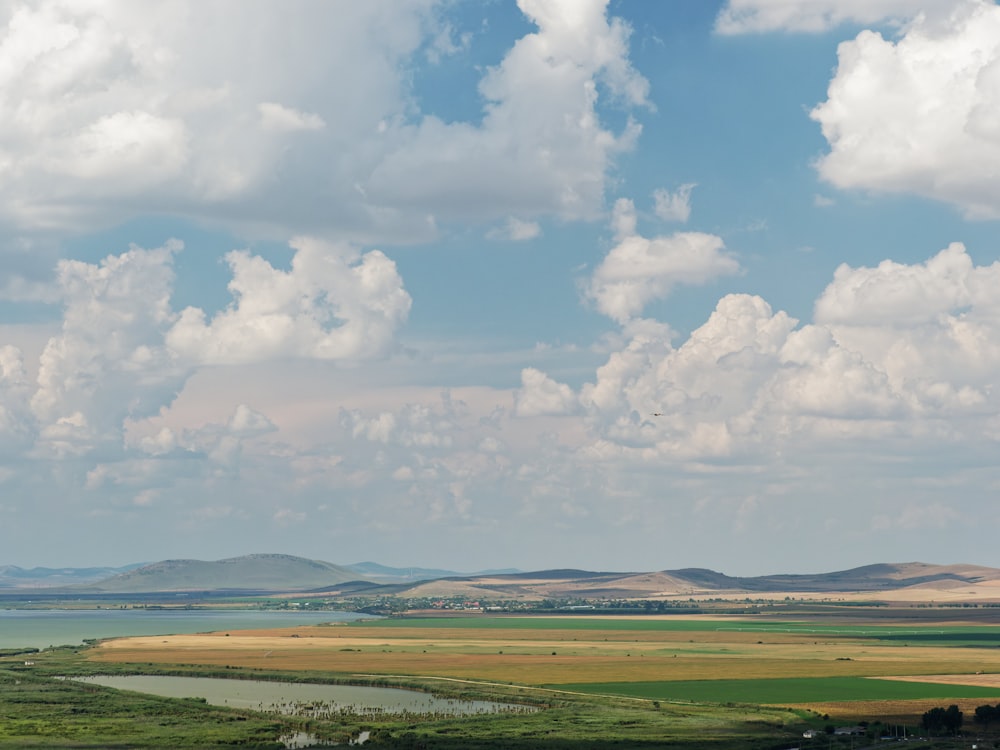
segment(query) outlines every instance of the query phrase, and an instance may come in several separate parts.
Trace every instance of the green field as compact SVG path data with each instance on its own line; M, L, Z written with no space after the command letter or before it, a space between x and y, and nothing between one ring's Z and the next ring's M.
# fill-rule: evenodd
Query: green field
M850 677L828 677L824 678L786 678L748 680L734 679L673 681L560 684L548 687L572 691L660 700L703 702L768 704L772 705L853 701L902 700L932 699L946 701L964 698L982 699L983 703L995 703L1000 696L1000 690L979 687Z
M353 627L395 628L486 629L521 630L606 630L625 631L704 632L710 631L739 633L790 634L893 640L938 641L945 646L949 641L1000 644L1000 630L986 626L963 626L947 625L911 626L867 624L859 625L818 625L814 622L794 621L756 621L753 616L736 616L714 619L660 619L635 617L567 616L553 617L490 616L456 617L419 617L393 618L352 623Z
M777 750L797 746L805 729L861 722L915 726L929 708L957 703L970 719L977 705L1000 703L1000 628L978 621L959 621L954 612L922 613L915 623L910 610L888 608L846 621L833 609L827 617L714 616L710 618L650 617L472 615L390 618L376 621L119 639L84 649L60 649L33 655L30 668L21 656L0 657L0 747L196 747L200 735L218 745L274 742L280 729L299 720L322 738L338 739L370 730L372 748L490 748L560 750L613 747L641 750L664 747L686 750ZM326 718L276 718L106 690L87 695L52 678L57 674L174 674L409 687L451 697L531 704L542 709L531 713L469 717L340 715ZM930 683L930 675L949 676L950 684ZM919 681L871 679L907 675Z
M725 621L675 620L660 620L633 618L611 618L566 615L557 617L487 616L460 617L392 618L355 623L361 626L379 628L499 629L506 630L583 630L661 631L696 632L725 625Z

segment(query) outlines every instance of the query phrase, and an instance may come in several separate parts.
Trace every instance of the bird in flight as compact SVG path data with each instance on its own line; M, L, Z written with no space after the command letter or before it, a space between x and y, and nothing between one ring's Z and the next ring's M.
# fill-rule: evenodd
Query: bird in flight
M653 412L652 414L651 412L651 416L658 417L663 416L663 413L661 412Z

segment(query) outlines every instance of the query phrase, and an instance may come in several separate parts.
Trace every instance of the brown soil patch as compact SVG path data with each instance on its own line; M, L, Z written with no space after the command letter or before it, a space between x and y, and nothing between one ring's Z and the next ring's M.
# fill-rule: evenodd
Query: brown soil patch
M909 733L917 732L923 714L933 708L941 706L942 701L931 699L911 700L831 702L800 704L788 704L789 708L811 710L821 715L827 714L834 722L852 723L863 720L870 721L880 721L884 724L904 724L909 726ZM958 705L969 721L976 708L984 702L980 699L956 699L947 701L949 705L953 704Z
M1000 673L985 673L983 674L915 675L883 677L878 679L917 682L922 682L955 685L962 685L978 687L1000 688Z

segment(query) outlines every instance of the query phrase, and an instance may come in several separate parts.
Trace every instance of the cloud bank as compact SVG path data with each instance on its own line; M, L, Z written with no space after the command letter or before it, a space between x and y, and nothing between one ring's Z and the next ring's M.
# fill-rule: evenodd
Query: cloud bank
M420 241L432 236L440 219L468 219L489 222L516 214L523 222L545 214L570 219L598 216L616 155L632 147L641 128L630 119L618 133L602 124L597 102L626 112L647 106L648 83L628 62L629 26L607 15L607 0L522 0L518 7L537 30L524 36L480 78L481 118L450 122L420 108L412 86L412 68L425 46L439 51L456 32L440 17L438 1L274 5L226 0L208 5L187 0L139 6L129 2L74 3L51 0L32 4L4 3L0 8L0 118L6 123L0 142L0 224L12 233L65 232L110 225L144 213L169 214L226 223L246 234L286 237L302 233L368 240ZM467 46L450 44L447 53L459 56Z

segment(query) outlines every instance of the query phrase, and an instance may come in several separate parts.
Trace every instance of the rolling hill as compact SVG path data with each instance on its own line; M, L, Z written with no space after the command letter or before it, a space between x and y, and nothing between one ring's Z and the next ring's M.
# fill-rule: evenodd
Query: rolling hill
M321 588L361 578L357 573L345 567L326 562L279 554L254 554L215 561L185 560L168 560L151 564L108 578L88 587L92 591L114 593L227 590L240 591L297 591Z
M535 600L551 598L612 599L669 599L727 597L761 597L790 596L804 598L878 599L912 601L961 599L1000 602L1000 569L963 565L940 566L921 563L871 565L832 573L734 577L709 570L696 568L645 573L640 572L616 573L573 570L556 570L517 574L452 577L420 582L395 592L396 596L425 597L461 597Z
M0 565L0 589L29 589L66 586L93 583L130 570L141 567L142 563L119 567L52 568L46 567L23 568L13 565Z
M70 568L50 577L46 568L30 576L11 566L1 570L17 581L58 580L59 592L114 595L180 592L242 592L299 593L337 597L465 598L470 599L538 601L547 599L610 600L677 600L719 598L773 598L905 601L967 601L1000 602L1000 569L969 565L934 565L923 563L878 564L827 573L736 577L701 568L640 572L600 572L571 569L559 569L530 572L493 571L461 576L450 571L419 568L391 568L374 563L359 563L348 567L284 554L256 554L214 561L168 560L124 570L102 580L82 585ZM94 576L99 571L116 569L88 569L85 575Z

